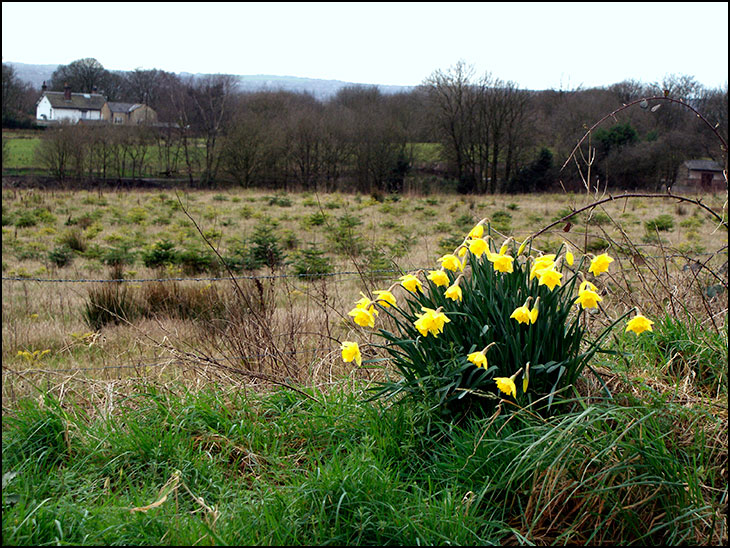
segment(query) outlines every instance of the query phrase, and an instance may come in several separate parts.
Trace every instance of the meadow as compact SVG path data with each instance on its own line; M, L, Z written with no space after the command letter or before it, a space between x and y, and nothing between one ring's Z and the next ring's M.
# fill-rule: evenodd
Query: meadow
M490 196L275 193L256 190L94 192L3 188L3 538L5 544L379 544L718 544L727 542L727 195L621 198L583 209L603 196L578 194ZM618 314L635 305L655 321L654 331L641 337L617 328L574 389L562 396L562 413L544 417L528 408L455 422L424 414L418 407L370 397L375 382L398 374L376 347L365 345L363 366L342 362L339 343L353 338L373 342L346 314L361 295L390 287L403 273L435 268L439 257L454 250L482 218L498 247L509 235L519 243L536 234L530 249L553 254L567 245L578 256L609 252L616 262L600 287L607 312ZM586 320L587 330L595 334L606 326L597 313Z

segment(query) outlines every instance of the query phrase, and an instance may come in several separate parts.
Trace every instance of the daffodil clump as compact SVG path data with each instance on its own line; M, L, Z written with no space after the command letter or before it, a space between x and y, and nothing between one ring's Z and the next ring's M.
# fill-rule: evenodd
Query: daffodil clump
M472 229L458 248L438 259L441 268L406 274L388 289L374 292L372 299L363 295L348 314L357 326L375 330L385 343L373 345L384 349L403 378L381 382L379 394L385 396L400 394L426 400L446 414L473 407L481 408L506 400L519 405L535 404L538 409L550 411L556 395L576 381L608 332L633 311L628 312L616 320L593 341L587 341L586 321L580 321L588 309L599 309L604 298L598 287L600 277L609 271L613 259L606 253L591 257L583 256L577 261L567 243L553 254L532 250L528 242L518 243L509 238L497 249L491 236L485 234L484 219ZM626 330L637 334L652 330L652 321L637 313L626 325ZM348 341L342 344L342 357L347 362L362 362L358 343Z

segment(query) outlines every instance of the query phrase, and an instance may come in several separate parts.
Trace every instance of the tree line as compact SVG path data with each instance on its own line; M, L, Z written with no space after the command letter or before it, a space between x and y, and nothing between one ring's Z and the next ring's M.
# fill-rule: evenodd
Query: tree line
M681 165L687 159L710 158L724 165L724 154L712 132L680 103L659 103L623 111L594 130L579 164L560 172L559 167L589 126L620 106L644 97L669 96L700 110L727 140L728 113L727 85L722 89L707 89L690 76L670 75L651 85L629 80L603 88L531 91L489 74L479 75L462 61L445 70L436 70L412 91L386 95L374 86L348 86L324 101L307 94L279 91L239 92L234 75L181 76L160 70L108 71L95 59L83 59L58 68L48 84L51 90L62 90L66 83L75 91L103 93L110 101L145 103L157 111L160 123L152 127L66 126L45 130L39 152L43 164L58 178L94 179L174 175L204 186L227 182L245 187L351 189L363 192L399 192L407 182L435 181L464 193L529 192L582 187L590 162L591 183L616 188L656 189L674 184ZM3 127L19 126L18 120L32 118L39 93L17 79L12 68L3 63ZM438 143L436 157L424 157L418 143Z

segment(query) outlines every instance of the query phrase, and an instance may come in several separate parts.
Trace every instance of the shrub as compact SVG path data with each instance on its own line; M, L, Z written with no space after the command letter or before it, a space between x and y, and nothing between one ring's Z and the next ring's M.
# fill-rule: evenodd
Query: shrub
M318 212L313 213L305 219L304 223L306 227L316 226L320 226L325 224L327 220L327 215L323 212L318 211Z
M309 247L311 248L298 251L295 255L292 264L293 272L297 275L309 279L316 279L321 278L330 273L334 270L330 259L325 256L324 252L317 249L313 246Z
M276 195L278 196L268 197L268 204L271 206L275 205L281 207L288 207L292 206L292 202L290 198L284 196Z
M173 243L167 240L163 240L154 243L150 248L142 253L142 259L145 266L149 268L158 268L176 263L178 252L176 251Z
M668 214L663 214L653 219L645 222L645 228L648 233L652 233L658 231L669 231L673 230L674 226L674 220L672 216Z
M193 275L210 271L217 271L219 264L215 255L209 252L195 249L186 249L176 254L175 259L175 263L180 265L185 273L189 275Z
M73 256L73 251L66 245L62 245L55 248L49 252L48 257L51 262L56 266L60 268L64 267L71 263Z
M36 216L31 211L25 210L15 217L14 221L14 225L19 228L23 228L27 227L34 226L38 223Z
M349 214L346 214L339 218L337 225L330 228L327 236L336 251L343 254L353 256L358 256L363 252L365 245L363 240L358 231L353 229L363 223L359 218Z
M251 262L260 266L265 265L273 268L283 263L285 256L279 244L279 240L274 231L276 224L269 219L265 219L255 227L249 250L250 258Z
M128 247L124 246L119 247L110 247L100 252L99 258L103 264L110 266L115 266L130 265L134 264L136 258L134 253L129 251Z

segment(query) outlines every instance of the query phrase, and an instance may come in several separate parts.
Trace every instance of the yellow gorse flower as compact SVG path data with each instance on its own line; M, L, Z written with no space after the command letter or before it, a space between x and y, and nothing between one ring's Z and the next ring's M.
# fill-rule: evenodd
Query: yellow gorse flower
M637 335L642 333L645 331L653 331L652 326L654 322L640 314L639 314L628 322L625 332L632 331L636 333Z
M44 350L36 350L32 352L26 350L22 350L18 351L17 355L23 357L28 363L33 363L42 359L45 355L50 353L49 348Z
M611 262L615 260L605 253L592 258L591 264L588 271L592 273L596 276L598 276L602 273L607 271Z
M417 314L418 319L413 324L424 337L431 333L435 337L442 332L445 324L450 322L446 315L439 310L441 309L436 310L425 307L420 308L425 314Z
M427 278L433 282L437 286L448 286L450 282L449 277L443 269L441 270L435 270L429 271Z
M407 274L400 277L401 285L407 290L414 293L417 291L422 291L422 285L419 279L415 275Z
M362 358L358 343L349 341L343 341L341 346L342 354L342 358L345 363L355 361L359 367L362 363Z
M453 271L461 270L463 271L464 266L457 256L453 254L447 254L438 259L438 260L442 265L443 268Z

